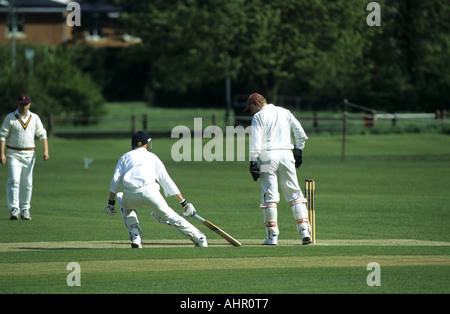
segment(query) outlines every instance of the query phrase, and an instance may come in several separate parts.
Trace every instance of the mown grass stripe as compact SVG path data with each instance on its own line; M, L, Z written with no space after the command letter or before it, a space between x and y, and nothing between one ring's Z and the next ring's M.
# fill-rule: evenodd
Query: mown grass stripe
M106 261L84 261L79 263L82 273L99 273L140 272L188 270L245 269L299 268L310 267L365 267L369 263L374 262L379 263L381 267L392 266L450 266L450 256L442 255L431 256L409 255L402 255L400 256L342 256L276 257L220 258L166 259L158 259ZM0 276L8 276L16 274L25 275L32 275L68 273L67 266L68 262L39 262L37 263L4 263L0 264Z

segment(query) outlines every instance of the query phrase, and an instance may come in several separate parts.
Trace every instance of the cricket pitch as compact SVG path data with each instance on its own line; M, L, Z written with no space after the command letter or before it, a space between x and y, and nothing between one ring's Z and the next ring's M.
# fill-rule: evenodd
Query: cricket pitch
M109 249L127 249L131 248L129 242L120 240L114 241L78 241L44 242L27 242L5 243L0 243L0 252L43 250L54 250ZM343 240L331 239L329 240L319 240L312 246L450 246L450 242L421 240L409 239L377 239L371 240L365 239ZM184 239L173 239L167 240L142 241L144 248L177 247L186 247L193 246L191 241ZM263 240L257 239L239 239L243 247L248 246L263 246ZM208 239L208 243L210 247L233 247L222 239ZM300 240L279 240L278 246L298 246L303 247Z

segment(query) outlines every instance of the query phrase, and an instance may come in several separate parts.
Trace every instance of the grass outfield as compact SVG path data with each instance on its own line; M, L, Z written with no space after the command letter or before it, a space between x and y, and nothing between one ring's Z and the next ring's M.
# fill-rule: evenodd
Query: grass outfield
M262 245L265 235L259 204L260 186L252 181L247 162L174 162L170 154L172 145L179 139L154 139L152 151L159 155L184 196L194 204L199 214L214 222L244 244L240 248L233 247L195 220L190 221L208 236L210 248L195 248L176 231L154 221L147 209L140 209L139 216L144 234L144 250L131 250L121 216L108 217L104 211L109 192L109 184L118 158L129 149L130 140L80 140L50 139L50 161L42 162L40 146L35 168L31 221L10 221L3 194L0 215L0 293L142 293L223 294L372 293L449 293L450 270L449 195L448 190L450 174L450 136L436 134L368 135L347 136L346 161L340 162L341 136L311 134L304 155L304 163L298 171L300 183L309 177L316 180L316 213L317 245L302 246L289 205L282 200L279 205L280 246L268 247ZM71 261L79 263L81 270L81 286L68 286L66 280L71 271L66 268ZM371 273L366 266L373 261L380 265L381 286L368 286L366 279ZM0 181L4 188L8 175L7 166L1 166ZM169 205L180 212L181 208L174 198L168 198ZM83 158L95 160L85 170Z

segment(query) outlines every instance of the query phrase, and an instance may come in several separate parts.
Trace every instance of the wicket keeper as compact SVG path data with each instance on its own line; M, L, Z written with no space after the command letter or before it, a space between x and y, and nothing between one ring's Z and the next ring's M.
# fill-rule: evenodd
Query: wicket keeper
M297 230L300 234L304 245L311 244L311 228L309 223L306 202L298 183L296 170L302 163L302 154L307 136L299 121L295 118L289 110L267 103L265 98L256 92L249 96L245 110L250 111L253 116L251 125L252 129L249 151L250 155L250 172L255 182L260 178L261 190L261 207L265 224L266 238L264 244L269 245L277 245L279 236L277 204L280 199L278 188L278 181L285 200L289 202L297 225Z

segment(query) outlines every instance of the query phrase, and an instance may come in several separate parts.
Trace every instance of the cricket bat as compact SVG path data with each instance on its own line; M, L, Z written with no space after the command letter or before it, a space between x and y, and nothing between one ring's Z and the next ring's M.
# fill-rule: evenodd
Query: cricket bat
M234 246L241 246L242 244L227 233L220 228L215 225L211 222L203 218L197 214L196 213L193 217L197 219L201 222L208 228L213 231L221 237L225 239L227 241Z

